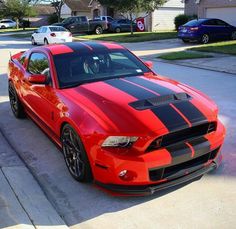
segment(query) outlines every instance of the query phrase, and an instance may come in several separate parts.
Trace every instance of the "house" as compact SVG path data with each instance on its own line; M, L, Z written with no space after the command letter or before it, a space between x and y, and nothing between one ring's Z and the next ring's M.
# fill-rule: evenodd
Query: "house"
M91 9L87 6L89 6L90 0L64 0L64 4L62 7L61 12L61 16L62 18L66 18L72 16L87 16L88 18L92 18Z
M223 20L227 22L232 25L236 26L236 0L187 0L185 6L185 13L189 15L196 14L200 18L218 18Z
M174 22L174 18L178 15L184 13L184 5L183 0L170 0L153 12L147 17L145 17L145 23L146 29L153 31L162 30L171 30L175 28ZM105 15L110 16L116 18L120 18L126 16L119 13L120 12L115 12L114 8L104 6L100 4L99 0L64 0L65 4L63 6L61 15L63 19L70 16L80 15L84 15L90 18L94 18L101 15ZM147 16L145 12L135 15L135 17L142 17Z
M39 27L44 25L48 25L48 20L49 16L55 13L55 9L49 4L39 4L34 6L34 10L36 11L36 16L34 17L24 18L27 20L29 19L31 28L32 27Z

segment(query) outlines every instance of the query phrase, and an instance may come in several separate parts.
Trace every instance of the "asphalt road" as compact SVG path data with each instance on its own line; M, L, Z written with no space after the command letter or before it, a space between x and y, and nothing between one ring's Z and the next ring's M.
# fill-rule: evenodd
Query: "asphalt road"
M0 67L0 128L26 163L56 209L68 225L72 228L183 228L235 228L236 222L236 150L236 82L236 76L228 74L158 62L154 62L154 68L158 73L183 82L202 90L218 103L220 111L220 118L227 127L227 137L223 149L224 160L222 165L218 170L206 175L200 179L187 185L165 190L148 197L120 197L112 196L91 184L84 184L78 183L72 179L67 170L61 153L55 146L31 120L16 120L11 113L7 95L7 89L6 66L9 50L14 51L30 47L26 42L9 41L5 38L0 38L0 54L1 58Z

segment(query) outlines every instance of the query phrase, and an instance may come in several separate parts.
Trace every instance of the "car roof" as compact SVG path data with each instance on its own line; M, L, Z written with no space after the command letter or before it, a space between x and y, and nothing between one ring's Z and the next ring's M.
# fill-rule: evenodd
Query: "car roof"
M121 45L116 43L104 42L94 42L88 41L86 42L69 42L61 44L52 44L50 45L33 48L32 50L38 51L43 50L47 52L49 52L53 55L57 55L62 54L77 52L78 53L82 51L94 52L100 50L117 50L121 49L126 50L126 48Z

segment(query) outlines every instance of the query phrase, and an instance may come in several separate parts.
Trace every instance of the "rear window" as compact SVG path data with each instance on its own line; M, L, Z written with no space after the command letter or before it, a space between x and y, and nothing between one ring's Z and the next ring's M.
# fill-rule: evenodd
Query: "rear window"
M186 26L199 26L202 22L206 21L204 19L201 19L197 20L192 20L188 22L185 24L183 25Z
M63 27L49 27L50 31L53 32L64 31L68 31Z

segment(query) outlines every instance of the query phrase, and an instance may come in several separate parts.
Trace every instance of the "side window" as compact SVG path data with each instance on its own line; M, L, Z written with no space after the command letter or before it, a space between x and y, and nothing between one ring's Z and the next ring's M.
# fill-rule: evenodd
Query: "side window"
M215 20L217 25L222 26L227 26L227 23L223 22L225 21L219 20Z
M81 21L84 22L88 21L87 20L87 18L85 17L81 17Z
M29 59L28 70L30 73L35 74L42 74L48 76L50 76L50 72L49 63L47 58L45 54L41 53L32 53Z
M102 20L105 21L107 19L104 17L102 17Z
M205 22L204 21L203 25L207 25L212 26L216 25L215 20L209 20Z
M46 27L42 27L42 33L46 33L47 29Z

